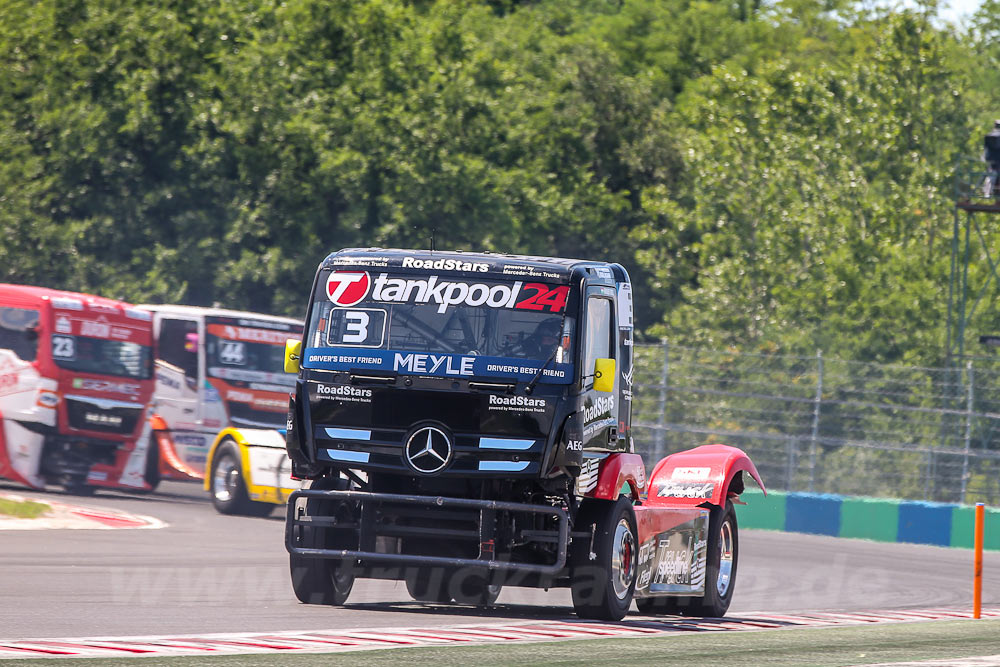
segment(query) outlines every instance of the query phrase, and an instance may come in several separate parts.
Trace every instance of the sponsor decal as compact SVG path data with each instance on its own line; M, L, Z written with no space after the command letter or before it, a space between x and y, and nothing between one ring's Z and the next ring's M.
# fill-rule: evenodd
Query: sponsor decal
M442 271L489 272L489 264L480 262L473 263L455 259L441 259L437 260L425 259L421 259L410 257L404 257L401 264L403 268L408 268L429 269Z
M303 355L306 367L330 370L349 370L360 369L407 373L445 377L461 377L466 376L515 378L523 380L531 380L539 370L543 361L512 360L500 357L471 356L444 354L432 354L390 350L368 350L366 355L359 355L356 349L333 347L307 348ZM572 365L555 362L546 367L539 378L541 382L553 384L565 384L572 381Z
M120 416L103 412L84 412L84 419L87 424L98 426L107 426L120 427L124 419Z
M566 450L571 451L583 451L583 440L571 439L567 441L566 446Z
M62 297L52 297L51 302L54 308L78 311L83 311L83 302L77 299Z
M285 332L289 332L293 331L293 326L297 326L289 323L264 320L253 320L240 318L236 321L240 326L245 327L280 330ZM301 326L298 326L298 330L301 331Z
M372 389L360 388L349 385L328 385L320 383L316 385L316 395L321 398L331 398L357 402L371 402L372 393ZM284 402L281 407L284 407Z
M557 272L546 270L542 268L526 265L504 265L501 270L502 275L523 277L557 279L561 279L563 275Z
M222 401L221 393L206 380L204 384L204 399L206 403L218 403Z
M55 330L57 333L72 334L72 323L70 318L65 315L58 315L55 319Z
M108 477L107 472L103 471L90 471L87 476L87 481L106 481Z
M593 406L584 408L584 423L586 424L600 417L610 413L614 408L615 402L613 396L600 396L595 402Z
M88 304L90 310L93 312L116 315L122 314L120 310L116 305L90 301Z
M295 377L281 373L276 373L235 368L219 367L212 366L207 369L208 376L229 381L237 381L277 385L285 387L293 387L295 383ZM283 387L280 391L287 391Z
M36 401L39 406L49 408L53 408L57 406L60 399L58 394L48 391L40 391Z
M172 437L175 443L185 445L187 446L202 447L206 446L206 438L203 436L183 434L176 434Z
M330 301L339 306L347 307L355 305L364 299L368 292L371 281L368 272L333 271L327 279L326 292Z
M250 389L258 391L276 392L288 395L288 387L279 385L255 383L251 383L249 386Z
M220 334L227 339L224 344L236 341L262 343L276 345L284 345L289 336L288 331L277 331L269 329L261 329L248 327L228 325L212 325L208 331L216 336Z
M16 372L11 372L0 375L0 394L7 394L16 392L19 382L19 372L15 371Z
M559 313L564 312L569 286L553 286L543 283L525 283L518 281L508 284L490 284L443 280L435 274L423 279L392 278L386 273L381 273L373 281L368 272L333 271L327 279L326 292L330 301L341 307L353 306L365 299L371 290L371 301L397 303L438 304L438 313L444 313L449 306L463 305L467 306L542 311Z
M111 326L106 322L84 320L80 322L80 335L89 337L102 338L106 339L111 337Z
M705 499L710 498L714 490L714 484L710 482L703 483L679 482L669 481L660 484L657 494L658 497L666 497L692 499Z
M617 285L618 324L620 329L629 329L630 331L625 345L631 345L631 330L633 327L633 310L632 291L630 283L624 282Z
M389 266L389 258L385 256L366 256L341 256L332 258L327 263L338 266L364 266L382 268Z
M118 393L130 395L137 395L141 386L137 384L90 379L74 378L72 384L75 389L81 389L100 392Z
M665 549L657 566L657 583L668 584L678 584L687 583L690 572L690 555L688 551L683 549Z
M115 326L111 328L111 338L122 340L129 340L132 334L131 330L127 328Z
M473 307L485 306L493 308L518 309L559 313L564 312L569 286L552 287L543 283L524 283L517 281L511 284L488 284L441 280L435 275L419 280L389 277L385 272L375 279L372 291L372 299L376 301L423 304L428 303L439 304L437 313L444 313L449 306L462 305Z
M436 374L440 372L446 375L473 375L473 369L475 357L457 357L448 354L442 355L415 353L395 353L393 363L393 370L403 370L413 373Z
M671 479L674 480L701 481L708 480L711 472L711 467L678 467L672 472Z
M595 274L600 278L607 280L612 280L613 278L610 268L606 267L595 267Z
M155 381L168 387L179 390L181 386L180 382L175 378L164 372L157 372L155 376Z
M488 403L488 409L492 411L502 411L533 412L544 413L547 403L545 399L541 398L533 398L525 396L505 396L490 393Z
M254 398L254 394L250 392L239 391L235 390L229 390L226 394L226 399L232 401L248 403L253 402Z
M253 399L253 408L266 410L275 409L283 411L287 408L287 401L285 400L276 399L261 397Z

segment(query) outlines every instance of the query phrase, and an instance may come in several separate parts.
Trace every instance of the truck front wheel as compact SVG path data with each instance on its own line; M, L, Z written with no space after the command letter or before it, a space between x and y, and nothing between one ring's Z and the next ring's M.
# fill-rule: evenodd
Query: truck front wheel
M574 530L593 531L593 538L575 538L572 545L572 561L571 588L574 610L579 617L615 621L621 620L627 613L632 601L636 580L637 556L637 532L635 515L630 501L624 496L615 501L588 501L582 506L574 525Z
M212 456L212 467L210 481L210 490L213 504L220 513L231 515L268 516L274 508L273 504L254 501L249 497L242 468L241 459L237 445L231 441L225 441Z
M351 562L337 559L314 558L289 554L290 572L294 594L299 601L306 604L343 606L350 594L355 580ZM335 536L327 535L328 529L299 525L294 528L293 542L297 547L326 549L349 548L346 544L337 545ZM307 499L307 510L310 515L331 516L335 513L334 501L317 499ZM310 488L324 490L347 490L347 480L325 478L314 482Z

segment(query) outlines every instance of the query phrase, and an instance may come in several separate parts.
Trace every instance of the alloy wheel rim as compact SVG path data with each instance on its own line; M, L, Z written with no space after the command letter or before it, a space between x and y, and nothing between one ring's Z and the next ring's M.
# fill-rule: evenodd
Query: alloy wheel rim
M228 502L234 497L239 478L239 467L231 457L227 455L222 458L216 468L213 481L215 499L221 502Z
M733 548L734 544L732 528L730 521L725 521L722 525L720 530L719 541L720 552L719 569L717 583L717 590L720 597L725 597L730 588L734 558Z
M627 520L623 518L618 523L615 529L612 558L612 582L615 594L618 599L623 599L627 596L635 575L635 538Z

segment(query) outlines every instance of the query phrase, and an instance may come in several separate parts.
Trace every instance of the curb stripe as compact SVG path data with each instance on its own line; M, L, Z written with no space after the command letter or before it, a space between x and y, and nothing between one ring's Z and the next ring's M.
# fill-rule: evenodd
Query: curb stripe
M413 646L434 646L538 642L606 637L675 636L684 633L711 633L735 631L766 631L780 629L920 622L971 618L971 612L963 609L937 608L933 609L818 612L802 614L753 614L725 619L710 619L671 617L634 617L618 623L578 622L574 620L451 626L436 628L387 628L293 632L243 633L185 636L11 640L0 642L0 656L7 658L50 656L111 657L132 654L169 656L214 654L321 653ZM983 609L983 617L1000 619L1000 606Z

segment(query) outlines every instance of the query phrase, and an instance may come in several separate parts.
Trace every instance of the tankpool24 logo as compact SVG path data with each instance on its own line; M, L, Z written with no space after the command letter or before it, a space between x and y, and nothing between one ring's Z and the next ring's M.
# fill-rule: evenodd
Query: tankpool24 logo
M564 311L569 290L569 286L553 286L543 283L485 283L443 280L434 274L424 279L394 278L383 272L373 280L367 271L332 271L326 282L326 294L330 301L340 307L354 306L366 298L370 291L372 301L396 303L438 304L437 312L443 313L451 306L487 307L560 313Z
M368 272L333 271L330 275L326 284L327 297L336 305L346 307L355 305L364 299L370 288L370 278Z

